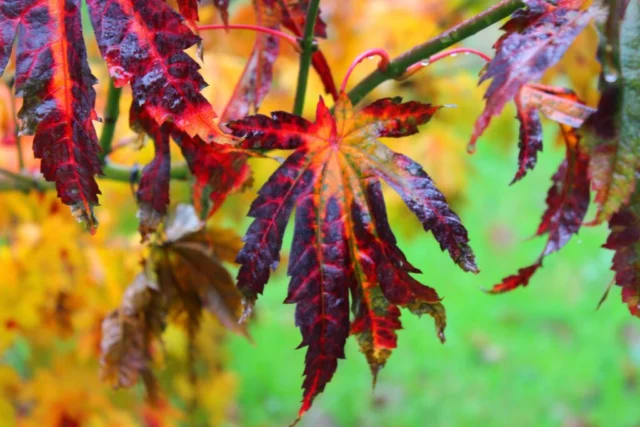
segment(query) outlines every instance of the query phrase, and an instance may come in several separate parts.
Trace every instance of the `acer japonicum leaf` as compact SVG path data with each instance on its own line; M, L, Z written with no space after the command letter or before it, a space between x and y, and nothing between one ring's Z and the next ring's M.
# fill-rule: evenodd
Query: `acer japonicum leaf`
M507 102L514 98L525 84L539 79L547 69L559 61L573 41L592 19L598 15L599 9L593 7L586 10L579 10L584 1L559 1L556 7L545 1L536 0L526 2L529 9L514 16L513 20L508 22L504 28L507 32L495 45L496 55L489 63L480 79L480 83L492 79L484 97L486 102L484 111L476 122L470 144L470 150L474 148L477 140L487 127L492 117L500 114Z
M249 211L254 220L244 238L245 244L237 257L240 267L237 286L243 295L247 314L278 264L283 235L292 210L296 206L295 228L288 270L291 279L286 303L296 303L296 324L302 330L302 346L307 346L303 401L299 415L307 411L316 395L324 389L336 370L337 360L344 357L344 345L350 331L356 336L374 374L383 366L396 344L396 330L400 328L398 304L420 314L427 313L435 317L441 336L445 317L438 293L414 280L411 275L420 271L411 265L396 244L388 222L380 185L383 180L397 191L408 206L462 269L477 272L466 230L425 171L410 159L389 149L376 138L383 137L401 137L416 133L419 125L426 123L440 107L414 102L402 103L401 98L381 99L355 113L347 96L342 94L332 115L320 98L314 123L285 112L252 116L228 124L234 135L242 138L241 147L257 149L290 149L294 151L274 173L260 190ZM352 299L353 321L349 320L349 295Z
M605 79L598 110L587 123L591 138L596 141L591 168L593 179L593 188L596 192L595 201L599 208L592 224L599 224L607 220L629 201L636 187L636 172L639 166L638 157L640 153L640 82L640 59L638 59L638 50L640 46L640 14L638 5L634 2L630 2L622 25L620 39L620 79L609 82Z
M542 149L543 135L539 112L543 113L546 117L559 123L576 128L578 128L596 111L583 103L574 92L568 89L534 84L526 84L518 92L515 99L517 113L517 117L520 123L518 170L511 184L515 183L526 175L527 171L533 169L537 161L538 154Z
M180 147L191 172L194 176L193 192L192 196L194 204L201 218L210 217L218 210L229 194L243 189L251 185L252 181L251 170L247 162L247 154L229 144L207 143L197 137L191 138L181 133L174 133L174 139Z
M547 208L543 215L541 222L536 232L536 236L548 235L546 244L542 253L535 263L527 267L520 269L518 273L503 279L501 283L492 288L491 293L499 293L509 291L521 286L526 286L535 272L541 267L544 257L560 250L581 227L589 205L590 197L589 156L580 143L580 139L575 130L568 126L561 125L562 132L566 143L566 157L560 165L552 180L553 184L549 190L546 200Z
M74 215L91 231L95 231L97 224L92 208L98 204L99 190L94 176L101 173L97 138L92 121L98 118L94 110L96 80L89 68L85 46L82 34L80 0L25 0L21 1L4 1L0 7L0 76L7 65L12 45L17 34L16 71L16 96L24 98L23 106L18 114L21 124L20 133L34 135L33 149L35 157L41 159L41 170L46 180L55 182L58 195L64 203L70 206Z
M199 42L200 38L193 34L180 15L161 0L88 0L89 12L101 53L108 65L109 72L116 87L131 85L135 105L143 110L160 125L170 120L176 128L192 137L197 135L208 142L222 133L212 121L216 116L211 106L200 92L207 85L198 72L200 66L183 51Z

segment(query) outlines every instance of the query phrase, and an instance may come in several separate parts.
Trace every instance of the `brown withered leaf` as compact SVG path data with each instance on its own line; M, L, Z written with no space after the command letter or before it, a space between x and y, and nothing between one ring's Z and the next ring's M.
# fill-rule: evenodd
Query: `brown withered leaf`
M104 320L102 326L101 357L101 376L103 380L115 387L132 387L140 377L152 377L151 370L151 347L154 340L159 339L165 324L166 312L163 308L162 297L156 284L145 273L140 273L125 292L120 307L109 314ZM148 394L153 397L156 393L153 389L148 389ZM145 384L155 384L155 381L144 380Z
M223 264L223 260L232 258L231 253L240 246L239 237L231 238L228 231L219 232L225 236L216 240L219 230L214 227L207 228L198 218L192 205L179 205L173 219L166 229L166 241L153 246L151 257L158 279L159 286L162 292L174 296L172 311L191 311L199 306L217 317L222 324L232 331L246 335L246 328L238 324L241 310L241 298L235 287L235 281ZM223 247L227 243L231 247Z
M168 318L185 317L187 321L186 326L190 340L194 339L199 328L202 311L206 310L216 317L224 327L248 337L245 327L238 323L241 310L241 299L233 278L222 262L233 261L242 245L240 237L231 231L211 226L206 227L197 217L194 207L190 205L179 205L174 216L165 229L165 239L152 245L150 257L145 263L145 269L125 291L120 307L108 315L103 321L101 349L102 379L116 387L132 387L141 377L151 398L157 395L157 386L151 370L153 342L160 340Z

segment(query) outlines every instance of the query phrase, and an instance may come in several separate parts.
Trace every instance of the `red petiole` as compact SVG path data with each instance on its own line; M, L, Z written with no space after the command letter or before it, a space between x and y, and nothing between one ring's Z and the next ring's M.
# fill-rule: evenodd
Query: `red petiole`
M340 91L344 92L349 79L356 66L364 60L368 58L372 58L376 56L380 57L380 61L378 63L378 69L382 71L386 70L390 62L390 58L388 53L384 50L379 48L368 50L357 56L350 66L346 73L341 85Z

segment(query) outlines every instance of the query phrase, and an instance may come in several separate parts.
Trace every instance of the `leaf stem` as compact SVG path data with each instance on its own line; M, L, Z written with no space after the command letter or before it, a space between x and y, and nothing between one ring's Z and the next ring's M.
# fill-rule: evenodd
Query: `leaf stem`
M297 115L301 115L303 110L307 86L310 64L311 66L311 58L315 47L314 42L314 31L317 18L319 11L320 0L310 0L308 7L303 37L300 43L302 49L302 53L300 57L300 63L294 104L293 113Z
M380 56L380 60L378 64L378 69L383 72L386 70L390 62L390 58L388 53L383 49L377 48L375 49L367 50L356 57L348 69L345 75L341 85L340 92L344 92L349 79L356 66L364 60L368 58L372 58L376 56Z
M495 5L470 19L455 26L443 33L409 50L392 61L385 71L376 70L364 79L353 89L348 93L353 104L358 104L366 95L383 82L401 77L410 66L425 60L455 44L473 35L507 17L520 8L525 7L522 0L502 0Z
M104 123L99 142L102 150L100 154L100 159L101 163L104 163L106 158L112 151L112 143L115 131L116 122L119 116L119 107L121 92L121 88L116 88L112 79L110 79L107 97L107 101L104 113L103 123Z
M221 29L226 30L249 30L263 33L272 35L280 38L284 40L294 47L295 51L301 52L301 48L297 38L283 32L270 28L261 26L240 24L233 24L228 26L224 25L203 25L197 27L199 31L206 30L217 30Z

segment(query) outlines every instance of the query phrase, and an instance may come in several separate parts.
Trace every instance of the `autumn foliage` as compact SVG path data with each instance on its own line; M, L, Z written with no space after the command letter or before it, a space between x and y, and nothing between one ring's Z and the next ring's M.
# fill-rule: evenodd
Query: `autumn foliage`
M75 284L101 276L89 267L107 249L122 263L102 264L110 307L90 315L91 333L83 363L95 370L99 359L102 380L117 388L144 384L148 398L144 416L150 426L155 419L183 421L168 402L154 373L173 353L164 347L172 327L178 328L186 347L184 375L195 391L180 395L186 412L197 407L199 384L215 381L217 361L209 357L202 336L222 336L222 329L250 338L247 327L259 298L280 262L287 225L294 214L291 248L287 257L289 285L285 303L296 304L295 319L306 351L300 419L334 376L349 336L353 335L375 378L398 344L401 309L434 318L437 339L444 343L447 318L441 294L413 277L442 260L410 261L398 244L387 209L385 186L392 190L463 272L479 273L468 232L432 176L438 164L425 165L395 149L405 137L429 132L449 105L433 105L426 99L405 100L394 94L358 104L376 86L387 80L406 82L431 63L459 52L474 53L486 61L477 83L487 82L483 106L469 140L469 153L509 103L514 103L519 130L517 159L511 184L518 185L535 167L543 149L543 116L557 124L565 155L552 179L536 235L547 239L539 256L491 288L490 293L503 293L532 283L545 258L563 248L582 226L608 223L611 233L603 247L615 251L612 270L631 313L640 318L640 194L636 184L640 127L640 4L635 0L610 2L609 8L584 0L504 0L477 16L459 23L448 33L434 38L395 59L379 48L363 52L347 69L341 91L323 47L338 42L320 1L255 0L238 14L248 22L231 20L229 1L213 1L214 11L195 0L4 0L0 5L0 68L14 94L0 92L0 103L13 106L0 114L0 144L20 152L18 168L0 169L0 190L29 192L12 196L16 205L41 208L36 216L12 209L0 223L12 244L29 246L28 231L9 229L27 218L57 231L61 241L48 242L59 254L54 267L69 272L52 293L56 305L45 310L52 325L73 336L72 309L100 296L78 290ZM598 105L577 95L583 88L548 85L544 78L559 67L576 38L593 25L601 26L604 48L589 53L602 63ZM256 32L231 91L203 77L204 58L206 31L226 32L229 41L242 31ZM274 79L275 62L287 55L301 58L295 105L304 105L308 72L317 75L315 119L303 118L304 109L280 105L267 115L260 106L283 85ZM26 266L6 250L0 233L0 270L9 274L2 285L24 312L2 320L10 329L34 332L39 327L27 298L38 278L21 293L17 279L21 271L38 269L38 261ZM231 194L253 187L255 165L276 160L278 167L260 187L246 214L251 222L242 239L216 216ZM446 51L449 46L506 17L492 56L470 49ZM110 209L135 199L138 236L132 240L106 238L118 231ZM118 145L141 145L147 137L154 151L143 166L124 164ZM379 57L376 70L357 85L348 79L357 64L367 57ZM93 237L67 221L49 190L53 190ZM137 136L126 142L114 140L114 131L125 119ZM218 117L207 91L228 93ZM23 158L20 140L28 137L39 165ZM59 412L59 425L84 421L82 413ZM110 85L106 102L96 96L96 74ZM93 36L104 65L91 58L89 38ZM127 88L128 115L119 114L122 88ZM66 235L82 236L83 250L64 242ZM110 191L111 180L130 184L124 191ZM222 23L199 26L203 16ZM593 197L595 218L586 218ZM85 11L91 25L82 27ZM100 137L94 125L102 120Z

